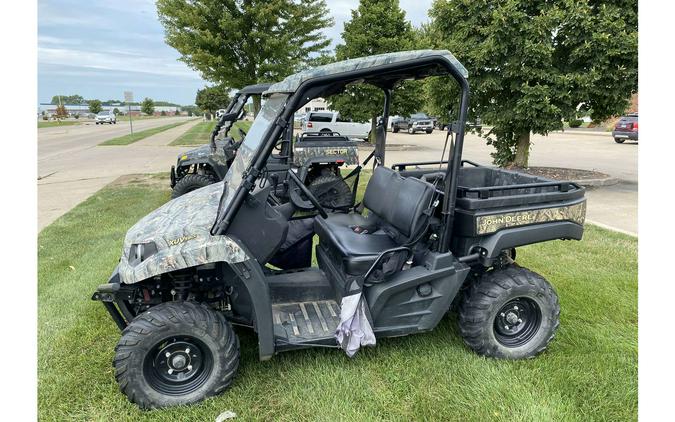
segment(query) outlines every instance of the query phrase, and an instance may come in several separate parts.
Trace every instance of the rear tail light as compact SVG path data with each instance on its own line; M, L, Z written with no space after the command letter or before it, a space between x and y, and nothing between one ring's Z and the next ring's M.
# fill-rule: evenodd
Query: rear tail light
M632 131L638 131L638 122L634 122L632 125Z
M308 128L312 128L313 126L311 122L308 122L307 125Z

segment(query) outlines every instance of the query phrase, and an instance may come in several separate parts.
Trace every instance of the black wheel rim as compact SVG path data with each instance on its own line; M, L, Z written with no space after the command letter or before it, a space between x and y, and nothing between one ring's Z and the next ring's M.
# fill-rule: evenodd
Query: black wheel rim
M144 363L144 375L151 387L161 393L169 395L183 395L191 393L203 385L209 377L213 368L213 355L206 345L200 340L190 336L169 337L155 345L146 356Z
M532 299L525 297L520 297L512 300L505 304L497 313L494 320L494 334L498 342L507 347L518 347L523 345L530 341L536 334L541 324L542 318L541 310L538 304Z

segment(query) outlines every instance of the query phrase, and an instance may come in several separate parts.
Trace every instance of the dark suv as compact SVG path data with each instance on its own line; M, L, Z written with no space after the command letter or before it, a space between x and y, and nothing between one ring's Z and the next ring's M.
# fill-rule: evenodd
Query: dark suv
M622 117L616 124L613 131L612 130L612 135L616 143L623 143L626 139L631 140L638 141L638 113L631 113L626 116Z

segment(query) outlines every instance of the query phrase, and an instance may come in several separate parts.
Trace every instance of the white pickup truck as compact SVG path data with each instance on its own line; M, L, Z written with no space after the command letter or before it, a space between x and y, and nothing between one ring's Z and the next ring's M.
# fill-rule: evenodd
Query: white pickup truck
M314 132L325 133L336 132L345 137L367 139L372 125L368 123L363 123L353 122L350 120L341 118L338 112L325 112L308 112L302 122L302 132Z

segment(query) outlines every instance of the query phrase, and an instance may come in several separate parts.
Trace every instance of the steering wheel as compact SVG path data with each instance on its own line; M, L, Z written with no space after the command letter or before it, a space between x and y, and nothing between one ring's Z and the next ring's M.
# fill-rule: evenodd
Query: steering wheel
M320 216L325 219L329 216L328 215L324 207L320 204L318 200L304 184L290 168L288 174L290 178L308 199L317 210Z

